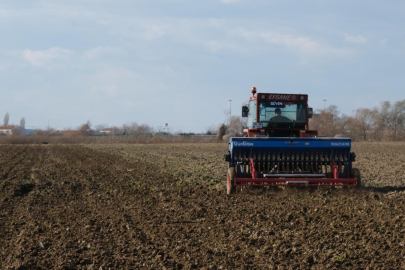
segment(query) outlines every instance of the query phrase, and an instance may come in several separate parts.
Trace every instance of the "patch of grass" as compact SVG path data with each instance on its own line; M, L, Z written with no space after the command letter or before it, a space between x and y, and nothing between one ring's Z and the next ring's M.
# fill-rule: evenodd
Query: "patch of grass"
M341 262L343 262L345 258L344 253L339 254L336 258L336 261Z
M131 184L132 188L137 189L143 187L144 184L142 182L136 181L131 181L130 186Z

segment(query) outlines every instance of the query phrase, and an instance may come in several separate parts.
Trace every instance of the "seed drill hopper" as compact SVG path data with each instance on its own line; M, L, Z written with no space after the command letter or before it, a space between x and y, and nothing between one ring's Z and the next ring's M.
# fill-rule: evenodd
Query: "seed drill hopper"
M341 186L360 186L360 173L358 169L351 167L356 155L351 151L351 138L319 137L316 131L308 129L308 122L312 115L312 108L308 107L308 95L303 95L256 93L256 88L253 88L248 106L242 106L242 117L248 117L247 127L244 131L246 137L229 137L229 151L225 153L225 159L228 163L227 190L228 194L232 193L237 186Z

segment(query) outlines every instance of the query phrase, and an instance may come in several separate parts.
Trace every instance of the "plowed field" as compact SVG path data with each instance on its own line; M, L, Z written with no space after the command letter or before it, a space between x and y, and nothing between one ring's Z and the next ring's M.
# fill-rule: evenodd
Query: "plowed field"
M226 163L221 159L227 144L127 145L62 145L0 146L0 269L311 269L405 269L405 143L358 143L352 148L357 155L356 166L361 170L364 189L246 189L231 196L225 196Z

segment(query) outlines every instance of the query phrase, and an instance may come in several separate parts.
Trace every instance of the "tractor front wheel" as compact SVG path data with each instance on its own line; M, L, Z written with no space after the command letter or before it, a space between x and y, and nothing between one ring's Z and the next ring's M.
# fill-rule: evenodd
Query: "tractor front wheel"
M230 167L228 170L227 179L227 195L228 195L232 194L235 190L235 185L234 181L235 175L235 171L234 167Z

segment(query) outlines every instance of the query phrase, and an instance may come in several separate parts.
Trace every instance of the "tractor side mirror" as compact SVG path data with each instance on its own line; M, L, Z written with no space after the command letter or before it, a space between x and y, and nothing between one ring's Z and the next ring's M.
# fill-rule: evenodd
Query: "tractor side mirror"
M242 106L242 117L248 117L249 110L248 106Z
M313 114L313 108L308 108L308 118L312 118Z

